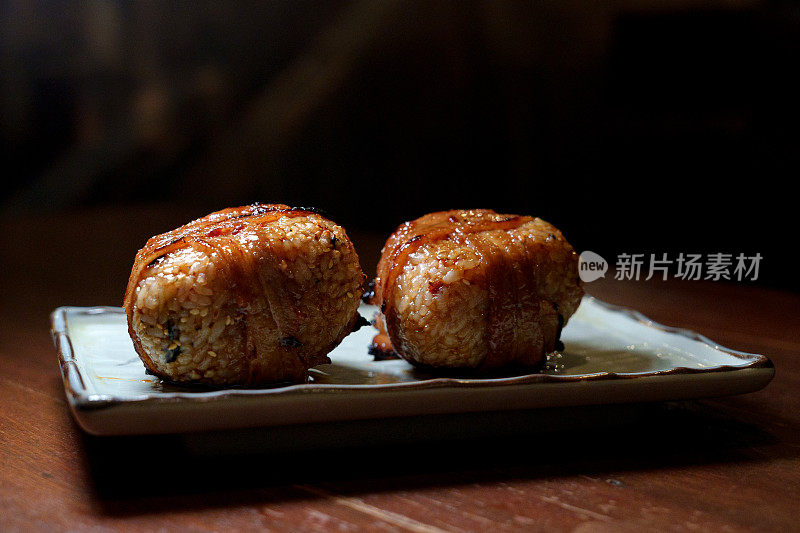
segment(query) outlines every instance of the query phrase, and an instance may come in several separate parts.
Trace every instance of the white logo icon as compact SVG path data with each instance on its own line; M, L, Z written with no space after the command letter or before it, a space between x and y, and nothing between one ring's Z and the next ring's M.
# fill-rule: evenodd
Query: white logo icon
M603 257L596 253L591 251L583 251L579 257L579 275L581 280L586 283L594 281L604 276L608 269L608 263Z

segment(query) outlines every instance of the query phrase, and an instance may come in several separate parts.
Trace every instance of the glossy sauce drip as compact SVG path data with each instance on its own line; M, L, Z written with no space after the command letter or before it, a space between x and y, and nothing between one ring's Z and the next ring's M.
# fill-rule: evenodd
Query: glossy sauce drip
M141 252L143 256L137 260L136 278L140 278L141 270L154 264L159 259L169 253L190 246L192 242L206 241L213 246L211 239L235 234L248 227L267 223L276 220L281 216L294 217L316 214L316 210L312 208L294 208L281 204L253 204L248 206L224 209L188 223L174 230L155 236L148 240Z
M491 220L481 219L474 221L461 219L448 212L439 212L427 216L435 219L431 223L422 222L422 219L406 223L396 230L395 234L405 236L404 243L394 246L390 253L387 263L389 267L386 272L382 272L379 265L379 279L376 283L375 292L376 301L383 305L391 299L391 295L385 292L388 288L390 293L397 278L404 268L410 255L417 251L421 246L450 238L452 236L465 236L487 231L500 230L508 231L517 228L534 219L530 217L513 216L498 220Z

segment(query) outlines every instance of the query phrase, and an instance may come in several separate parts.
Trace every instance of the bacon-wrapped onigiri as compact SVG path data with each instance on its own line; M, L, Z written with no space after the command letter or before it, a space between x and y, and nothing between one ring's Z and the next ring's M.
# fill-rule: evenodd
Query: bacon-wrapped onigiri
M124 299L130 335L142 361L151 373L171 381L200 383L217 386L230 385L256 386L281 381L304 382L309 368L328 361L327 355L352 330L358 319L359 296L364 279L356 253L343 228L311 210L280 205L255 205L222 210L150 239L137 254Z
M558 345L561 328L578 307L583 294L578 275L578 256L558 229L541 219L525 216L499 214L489 210L456 210L432 213L401 225L388 239L379 262L372 301L382 311L375 321L381 333L376 337L373 348L393 351L413 364L431 367L488 370L510 365L535 366Z

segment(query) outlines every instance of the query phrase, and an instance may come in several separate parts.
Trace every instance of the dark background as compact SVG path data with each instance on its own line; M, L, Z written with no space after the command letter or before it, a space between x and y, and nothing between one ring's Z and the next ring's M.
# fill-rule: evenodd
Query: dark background
M119 214L142 204L174 205L198 215L224 207L257 201L319 207L350 230L387 234L403 221L433 210L473 206L540 216L560 227L577 250L596 250L612 262L619 253L762 253L760 284L798 291L786 250L794 247L796 195L792 186L798 175L797 85L800 9L794 2L721 1L511 2L359 1L34 2L19 0L0 3L0 157L7 182L0 196L1 219L116 207Z

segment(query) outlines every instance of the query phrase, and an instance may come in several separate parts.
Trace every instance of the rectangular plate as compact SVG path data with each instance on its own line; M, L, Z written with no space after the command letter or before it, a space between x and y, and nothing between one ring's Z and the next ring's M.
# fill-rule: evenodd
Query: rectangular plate
M660 325L633 311L613 306L587 296L562 333L565 351L550 355L541 373L487 378L444 376L421 372L402 360L376 361L366 350L376 330L367 326L350 335L329 355L332 363L311 369L311 383L262 389L196 389L167 384L146 373L128 335L124 310L114 307L60 307L51 313L51 329L71 410L82 429L98 435L174 433L435 414L443 414L686 399L745 393L764 388L774 375L774 367L767 357L724 348L694 332ZM362 305L359 311L369 320L375 312L374 306Z

